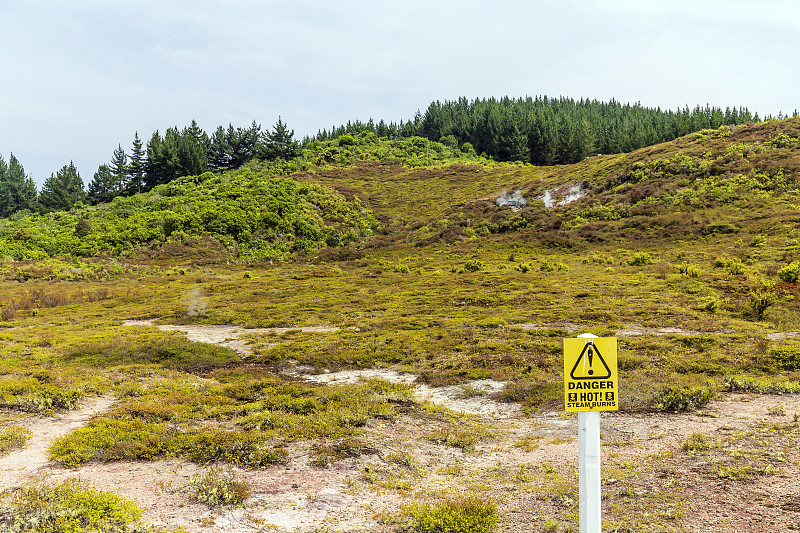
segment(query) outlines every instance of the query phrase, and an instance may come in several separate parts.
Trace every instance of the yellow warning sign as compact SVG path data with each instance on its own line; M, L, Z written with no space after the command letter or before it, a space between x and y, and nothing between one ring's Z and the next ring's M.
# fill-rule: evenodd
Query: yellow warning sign
M617 338L564 338L564 394L566 411L595 411L618 410Z

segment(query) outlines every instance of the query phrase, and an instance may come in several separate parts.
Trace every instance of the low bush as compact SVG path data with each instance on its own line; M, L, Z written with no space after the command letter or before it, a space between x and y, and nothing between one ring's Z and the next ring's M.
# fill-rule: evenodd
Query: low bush
M38 481L27 487L16 491L0 505L0 530L7 533L167 533L167 529L156 526L148 526L140 523L142 511L134 502L122 499L111 493L84 487L74 480L67 480L55 485L51 485ZM187 533L182 527L171 531Z
M74 409L85 393L81 390L48 383L43 383L34 378L7 378L0 380L0 402L4 407L29 412L47 413L55 411Z
M794 262L779 270L778 270L777 274L780 279L785 282L790 283L796 283L800 277L800 264Z
M671 385L666 385L655 395L652 401L652 406L659 411L669 411L673 412L697 409L705 405L715 397L715 393L712 389L705 388Z
M6 454L13 449L24 446L31 437L30 431L22 426L13 424L8 426L0 428L0 455Z
M445 428L441 428L424 436L432 442L457 448L464 452L473 451L478 440L476 436L464 431L454 430Z
M213 466L191 479L190 483L194 491L194 496L199 502L204 503L211 507L222 506L241 505L252 493L251 484L245 479L239 479L231 469L224 470Z
M787 370L795 370L800 369L800 350L787 348L773 348L768 351L768 355L772 357L780 368Z
M49 458L69 467L74 467L92 461L119 461L152 460L162 458L181 457L200 464L216 461L224 461L243 467L264 467L274 464L285 464L289 458L285 449L271 447L263 434L257 432L237 431L227 431L213 428L179 429L162 424L151 423L140 420L121 420L98 418L89 424L54 442L50 448Z
M795 394L800 393L800 384L796 381L790 381L778 379L772 379L764 378L760 379L744 376L727 376L723 378L723 385L724 389L730 392L741 392L771 394Z
M627 264L631 266L643 266L648 265L654 263L654 259L650 255L649 253L643 252L637 252L632 255L630 259L627 260Z
M498 520L496 507L495 503L473 499L464 499L414 507L404 508L404 514L411 518L411 524L405 531L409 533L491 533L495 528Z
M763 320L767 309L774 304L775 298L773 294L765 291L757 290L750 293L749 300L750 309L753 320L760 321L758 320Z

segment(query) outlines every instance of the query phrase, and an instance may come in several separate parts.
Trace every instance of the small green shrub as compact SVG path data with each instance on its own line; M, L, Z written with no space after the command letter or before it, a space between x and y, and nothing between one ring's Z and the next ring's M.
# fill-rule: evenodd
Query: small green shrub
M481 270L484 268L484 264L479 260L475 259L471 259L466 262L463 267L464 271L469 272L476 272Z
M548 259L544 259L540 265L539 270L545 272L562 271L567 272L570 270L569 266L563 263L559 262L552 262Z
M133 502L126 500L108 492L99 491L81 486L76 480L69 479L56 485L49 485L42 481L36 481L31 485L15 492L12 497L0 504L0 530L6 533L167 533L167 529L156 526L147 526L139 522L143 511ZM182 527L173 533L186 532Z
M467 432L442 428L424 436L429 440L437 444L441 444L454 447L466 452L473 450L478 440L476 436Z
M727 266L729 274L734 275L740 275L744 273L744 265L737 259L730 261Z
M790 283L796 283L800 277L800 264L794 262L779 270L777 274L780 279L785 282Z
M643 266L651 264L655 261L654 260L649 253L643 252L637 252L632 255L630 259L627 260L627 264L631 266Z
M494 503L474 499L456 500L433 505L405 508L403 513L411 518L412 524L406 529L406 533L491 533L495 528L497 521L497 511Z
M212 466L200 474L192 478L190 483L194 490L194 496L199 502L206 503L209 507L240 505L253 493L248 479L238 479L234 472L229 469L225 470Z
M311 458L310 465L323 468L330 468L333 462L349 458L354 458L362 456L361 455L378 453L378 449L365 443L358 438L347 437L332 443L323 442L314 444L311 450Z
M666 385L653 397L652 404L657 411L669 411L674 412L700 408L705 405L715 397L715 393L712 389L704 388L671 385Z
M800 350L787 348L773 348L768 351L768 353L775 361L778 366L785 370L795 370L800 369Z
M775 303L775 296L771 293L760 290L757 290L750 293L749 298L750 309L754 320L763 320L767 309Z
M699 306L700 311L705 311L714 315L719 309L720 304L718 299L714 296L710 296L703 299Z
M31 437L31 433L28 429L18 425L14 424L0 428L0 455L8 453L12 449L24 446Z
M688 264L684 264L679 267L679 271L685 276L691 278L697 278L701 276L703 272L700 268L695 265Z
M690 452L698 452L707 451L716 445L704 434L699 432L695 432L683 443L681 447L683 451Z

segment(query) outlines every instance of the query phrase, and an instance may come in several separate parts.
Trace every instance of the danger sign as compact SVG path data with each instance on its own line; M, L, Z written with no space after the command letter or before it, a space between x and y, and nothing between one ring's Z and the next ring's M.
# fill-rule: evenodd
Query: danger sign
M566 411L595 411L618 410L617 345L617 338L569 338L564 340L564 393Z

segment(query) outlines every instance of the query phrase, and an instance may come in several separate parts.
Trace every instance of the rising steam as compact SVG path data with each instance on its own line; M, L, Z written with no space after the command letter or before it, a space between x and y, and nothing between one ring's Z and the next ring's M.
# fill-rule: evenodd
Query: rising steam
M505 192L497 198L496 203L499 207L507 206L513 209L521 209L527 203L526 199L522 195L523 191L518 189L510 192Z
M201 316L206 314L207 310L207 303L205 295L201 287L196 287L187 293L186 297L187 311L188 316Z

